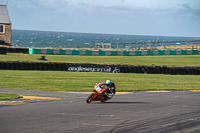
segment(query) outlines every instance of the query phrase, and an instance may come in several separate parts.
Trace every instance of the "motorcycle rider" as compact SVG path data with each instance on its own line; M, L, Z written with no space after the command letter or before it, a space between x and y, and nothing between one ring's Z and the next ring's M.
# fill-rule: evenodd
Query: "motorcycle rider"
M113 82L112 83L110 79L106 80L106 83L105 84L109 90L107 95L107 93L103 94L105 95L105 99L106 99L110 100L115 94L115 88L116 90L115 85Z

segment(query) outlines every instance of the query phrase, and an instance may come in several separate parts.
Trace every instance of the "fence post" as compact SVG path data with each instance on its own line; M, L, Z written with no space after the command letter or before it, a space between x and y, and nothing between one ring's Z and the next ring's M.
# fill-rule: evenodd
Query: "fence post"
M170 41L168 41L168 46L170 46Z
M196 49L194 47L194 41L193 39L193 44L192 49Z
M131 48L131 42L130 44L130 50Z
M194 39L193 41L193 47L194 45Z
M199 41L199 47L200 45L200 39ZM199 49L199 48L198 47L198 49Z
M200 39L199 41L199 47L200 45Z
M118 48L118 42L117 44L117 50Z

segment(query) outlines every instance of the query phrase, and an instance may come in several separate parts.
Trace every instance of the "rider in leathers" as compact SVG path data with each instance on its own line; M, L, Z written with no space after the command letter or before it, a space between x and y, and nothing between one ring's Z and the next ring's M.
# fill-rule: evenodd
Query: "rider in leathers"
M106 100L110 100L115 94L115 85L112 81L111 83L111 80L106 80L106 83L105 84L109 90L108 93L104 93L105 97Z

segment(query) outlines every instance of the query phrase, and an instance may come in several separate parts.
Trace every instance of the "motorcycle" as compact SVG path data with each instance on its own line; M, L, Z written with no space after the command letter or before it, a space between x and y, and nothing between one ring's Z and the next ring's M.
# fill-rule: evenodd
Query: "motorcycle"
M91 103L93 101L100 101L103 102L101 103L106 102L107 98L104 96L107 95L110 90L110 88L106 88L108 87L106 85L102 83L99 83L95 85L93 91L93 93L89 95L87 99L86 100L87 103ZM112 97L114 95L111 95L111 99ZM116 88L111 88L114 89Z

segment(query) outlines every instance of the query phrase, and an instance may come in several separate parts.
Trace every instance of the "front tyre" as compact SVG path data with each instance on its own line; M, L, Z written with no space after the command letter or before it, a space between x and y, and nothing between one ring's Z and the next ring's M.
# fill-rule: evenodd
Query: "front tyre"
M86 100L86 103L91 103L93 99L94 94L92 94L94 93L90 94Z

